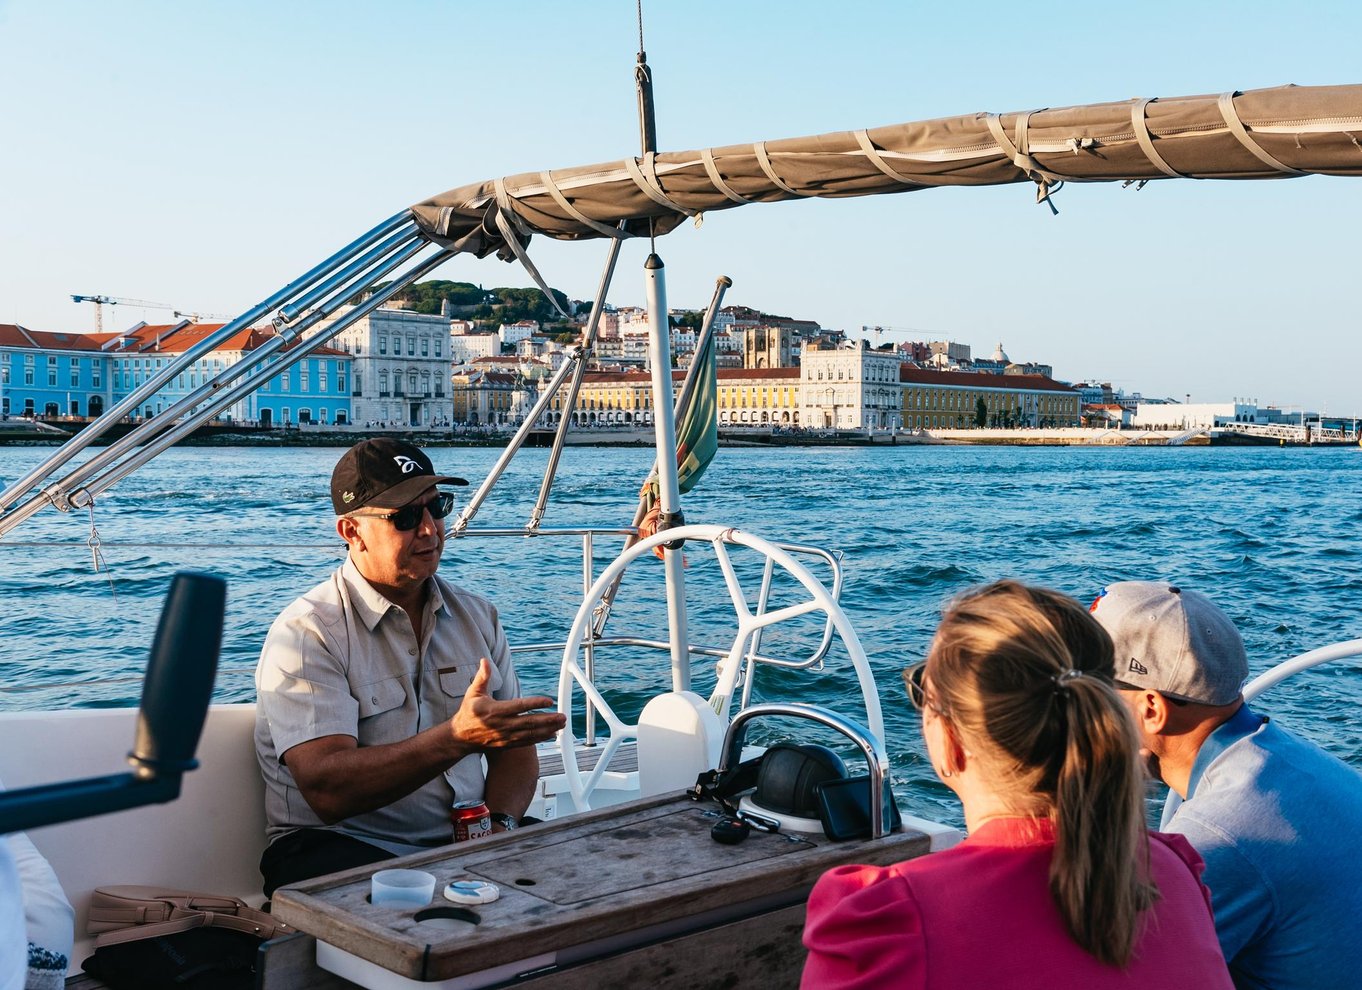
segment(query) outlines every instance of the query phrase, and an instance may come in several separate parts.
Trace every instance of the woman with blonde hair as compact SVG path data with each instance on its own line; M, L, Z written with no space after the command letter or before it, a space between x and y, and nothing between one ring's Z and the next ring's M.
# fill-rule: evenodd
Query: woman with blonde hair
M910 699L920 709L927 750L936 773L962 802L969 837L950 850L885 867L843 866L823 875L809 898L804 940L809 952L803 979L804 988L1071 988L1158 987L1162 990L1229 990L1231 982L1217 942L1199 857L1181 837L1148 832L1144 820L1144 782L1135 725L1112 685L1113 647L1107 634L1076 601L1054 592L1005 580L965 595L948 608L925 661L904 671Z

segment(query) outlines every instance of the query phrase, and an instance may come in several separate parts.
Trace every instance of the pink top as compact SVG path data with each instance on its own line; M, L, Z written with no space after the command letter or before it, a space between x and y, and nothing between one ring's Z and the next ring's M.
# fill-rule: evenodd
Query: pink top
M1048 821L1016 818L988 821L956 848L886 867L846 866L830 870L816 884L809 899L803 940L809 951L801 986L807 990L828 988L990 990L1025 987L1051 990L1159 987L1163 990L1233 990L1215 933L1208 890L1200 883L1201 859L1181 836L1150 833L1151 870L1161 896L1147 914L1148 923L1129 965L1123 970L1097 961L1070 938L1049 890L1048 871L1053 848L1053 824Z

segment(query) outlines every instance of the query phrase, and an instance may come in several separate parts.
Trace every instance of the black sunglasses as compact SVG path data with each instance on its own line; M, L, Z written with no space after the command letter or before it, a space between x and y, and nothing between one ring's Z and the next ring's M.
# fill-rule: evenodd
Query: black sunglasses
M395 529L405 532L416 529L420 524L426 511L429 511L433 520L441 520L448 516L453 509L456 497L451 493L439 492L434 499L424 503L411 503L390 513L362 513L365 517L385 520L392 523Z

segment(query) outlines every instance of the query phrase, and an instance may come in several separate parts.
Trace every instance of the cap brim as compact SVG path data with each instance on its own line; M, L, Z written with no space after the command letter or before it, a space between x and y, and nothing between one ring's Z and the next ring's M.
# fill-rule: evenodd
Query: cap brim
M391 509L400 508L412 501L430 488L440 484L465 486L469 483L462 478L452 476L422 475L406 479L369 500L364 506Z

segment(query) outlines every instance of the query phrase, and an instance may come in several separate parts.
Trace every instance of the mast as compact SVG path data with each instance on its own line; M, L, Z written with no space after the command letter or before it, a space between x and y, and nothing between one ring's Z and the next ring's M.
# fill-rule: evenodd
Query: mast
M645 295L649 319L649 346L658 486L661 506L658 532L683 523L680 507L669 318L666 296L664 263L656 252L655 244L645 263ZM683 558L679 544L663 547L670 651L672 663L672 691L690 690L690 670ZM642 157L646 160L657 152L657 141L651 70L647 63L643 39L641 0L638 5L639 47L635 71Z

